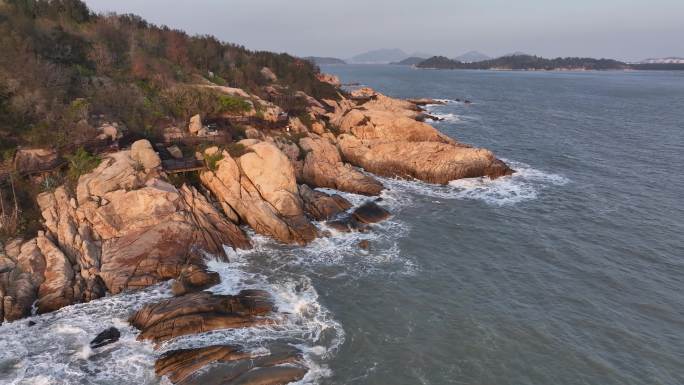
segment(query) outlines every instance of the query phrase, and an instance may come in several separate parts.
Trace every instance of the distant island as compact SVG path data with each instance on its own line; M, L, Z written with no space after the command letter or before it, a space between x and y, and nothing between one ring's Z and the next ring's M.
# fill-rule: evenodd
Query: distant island
M304 59L314 64L319 65L343 65L348 64L344 60L332 57L322 57L308 56L310 57L305 57Z
M390 63L390 64L395 65L401 65L414 66L425 61L427 59L420 57L409 57L400 61Z
M520 54L514 54L493 59L469 63L451 59L441 56L436 56L417 64L415 67L429 69L468 69L491 70L613 70L684 70L684 64L674 63L657 63L631 64L611 59L603 59L572 57L550 59L532 55Z

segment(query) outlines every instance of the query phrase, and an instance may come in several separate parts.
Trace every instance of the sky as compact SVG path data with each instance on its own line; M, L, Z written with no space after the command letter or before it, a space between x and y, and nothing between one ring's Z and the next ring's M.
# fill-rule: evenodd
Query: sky
M121 0L85 0L96 12L135 13L154 23L184 30L191 34L211 34L222 40L244 45L249 49L285 52L299 56L327 56L346 58L370 50L384 48L400 48L408 53L421 52L452 57L474 49L494 57L518 51L547 57L568 56L601 57L632 61L653 57L684 56L684 0L402 0Z

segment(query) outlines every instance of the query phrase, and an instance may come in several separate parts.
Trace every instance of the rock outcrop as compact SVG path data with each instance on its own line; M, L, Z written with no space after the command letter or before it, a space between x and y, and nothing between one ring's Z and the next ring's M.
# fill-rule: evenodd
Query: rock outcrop
M133 143L131 151L121 151L106 157L96 169L80 178L76 188L77 200L63 187L39 195L37 199L44 221L44 230L34 240L9 242L0 256L0 295L3 303L0 319L14 320L29 315L34 302L39 313L53 311L73 303L90 301L106 294L141 288L183 275L183 271L204 269L204 251L224 258L224 245L236 248L249 248L251 243L239 227L221 214L208 200L193 187L184 186L179 189L164 181L158 166L158 157L147 141ZM186 290L193 290L198 278L192 274L183 282L188 284Z
M304 215L303 204L299 195L294 169L287 156L272 143L249 139L239 142L245 149L244 154L234 158L226 151L222 151L222 159L216 163L216 169L202 172L200 177L203 183L220 202L228 218L238 217L258 233L268 235L282 242L305 244L316 238L316 229Z
M19 240L12 241L4 247L7 258L11 259L15 266L12 270L6 272L0 275L0 291L3 295L3 301L4 318L9 321L16 320L30 315L32 306L36 298L39 287L43 284L46 266L45 258L39 248L35 238L26 242Z
M487 150L474 148L461 144L441 133L433 127L421 121L422 113L415 103L388 97L367 88L355 91L352 95L355 100L362 100L355 104L353 100L326 101L335 111L327 115L331 123L339 128L342 135L337 137L337 144L343 160L378 175L422 180L426 182L444 184L455 179L485 176L495 178L512 174L513 170Z
M213 330L221 329L245 327L269 323L273 321L263 317L273 310L273 304L268 293L258 290L244 290L236 295L218 295L207 292L200 292L172 298L145 306L132 317L130 323L141 331L138 340L151 340L155 342L161 342L184 335L201 333Z
M306 154L302 167L301 178L302 182L315 187L324 187L364 195L378 195L384 188L382 184L374 178L361 172L347 164L343 163L339 151L328 139L315 136L299 139L299 146Z
M196 348L169 351L160 356L155 365L156 375L166 377L174 384L195 384L200 385L217 384L285 384L302 379L307 371L299 350L291 346L280 344L267 345L268 354L254 354L234 345L214 345ZM167 299L146 305L131 317L130 323L141 331L138 340L150 340L158 344L173 338L216 330L249 327L273 323L272 319L266 318L274 310L272 301L268 293L258 290L244 290L236 295L218 295L207 292L200 292Z
M370 172L383 176L416 179L431 183L444 184L456 179L486 176L492 179L512 174L512 170L504 163L496 158L490 150L469 147L440 142L422 141L418 142L361 140L351 135L341 135L338 139L338 146L345 160L361 167Z

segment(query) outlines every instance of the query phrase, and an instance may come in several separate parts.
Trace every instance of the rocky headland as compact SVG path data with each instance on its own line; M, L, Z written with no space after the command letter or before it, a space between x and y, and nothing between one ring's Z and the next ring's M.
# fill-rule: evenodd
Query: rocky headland
M422 106L431 102L426 99L408 101L391 98L366 87L347 94L341 91L339 100L302 97L307 103L305 116L290 117L283 128L253 124L244 131L248 138L210 147L192 155L202 163L195 183L176 183L158 153L160 148L145 140L135 141L129 148L105 154L97 167L79 178L75 186L62 185L37 196L42 218L42 230L32 239L11 239L0 247L0 320L11 322L35 314L48 313L69 305L173 280L174 297L148 305L131 315L131 324L140 330L139 339L159 344L180 336L220 329L250 327L276 322L271 315L276 311L267 292L255 290L220 296L204 290L220 282L218 274L207 270L207 258L227 259L225 248L244 249L252 247L245 228L284 243L306 245L318 237L331 236L330 231L368 231L370 226L392 215L374 201L385 187L374 175L443 184L455 179L478 177L498 178L514 172L490 151L457 142L423 121ZM268 356L253 357L236 345L220 345L167 352L158 358L155 372L179 384L219 383L280 384L301 379L307 370L298 351L288 346L274 346ZM186 138L206 135L200 112L183 128L171 128L167 131ZM243 91L216 86L220 92L245 94L255 103L261 103L273 122L283 114L273 105ZM325 194L315 188L327 188L368 196L367 203L355 208L342 196ZM20 161L26 165L52 155L46 150ZM197 371L211 363L212 377ZM337 78L320 76L337 87Z

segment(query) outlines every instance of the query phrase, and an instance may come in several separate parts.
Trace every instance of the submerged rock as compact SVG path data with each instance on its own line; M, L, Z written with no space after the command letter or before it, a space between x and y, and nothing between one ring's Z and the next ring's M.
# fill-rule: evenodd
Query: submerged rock
M374 202L368 201L354 210L352 214L353 218L362 223L368 224L380 222L389 218L391 214L386 210L378 205Z
M278 344L266 345L270 354L254 356L245 353L238 347L227 345L210 346L205 348L195 349L186 349L170 352L161 357L155 366L158 375L166 375L173 383L185 385L212 385L235 384L268 385L283 385L296 381L301 380L307 371L305 367L299 350L288 345Z
M180 273L178 279L177 277L172 286L172 290L175 296L179 296L189 293L203 290L220 283L220 275L216 272L208 271L204 266L190 265L183 268Z
M352 207L351 203L337 194L329 195L319 191L313 190L306 185L300 185L299 188L300 194L304 203L304 209L314 220L329 220L339 215Z
M118 329L114 327L110 327L97 335L90 343L90 347L94 349L113 343L119 340L121 335Z

